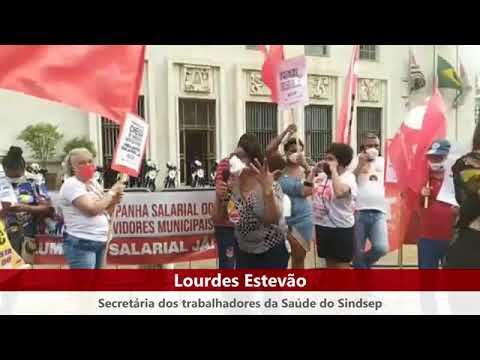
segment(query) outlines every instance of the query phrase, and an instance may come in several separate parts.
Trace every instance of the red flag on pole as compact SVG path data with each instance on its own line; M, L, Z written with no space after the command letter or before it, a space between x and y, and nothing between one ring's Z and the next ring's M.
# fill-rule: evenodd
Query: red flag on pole
M447 121L445 115L445 106L441 95L437 87L435 87L434 92L428 103L425 114L421 131L418 138L415 154L412 165L411 181L409 182L409 186L415 193L419 194L422 188L425 184L428 178L428 163L425 155L429 148L435 140L446 138L447 128Z
M265 84L271 91L272 96L272 101L276 103L278 102L277 84L276 75L276 69L279 64L284 60L284 52L283 45L269 45L267 49L267 45L258 45L260 50L265 54L265 60L262 69L262 79Z
M358 73L357 69L358 67L360 50L359 45L353 45L353 50L351 62L350 61L348 72L346 77L344 91L342 105L340 111L338 125L336 135L336 141L342 143L351 144L351 129L353 117L353 112L355 104L355 96L357 91L358 79Z
M389 148L389 156L397 178L398 189L402 192L404 205L403 206L402 216L406 232L403 236L402 242L414 239L418 231L417 224L418 217L412 216L419 210L420 202L420 192L422 187L426 184L428 177L428 167L426 153L431 144L437 139L446 137L446 128L445 107L440 93L435 86L433 95L428 101L426 105L420 106L411 110L392 141Z
M104 116L117 122L122 123L127 113L135 113L137 101L143 75L145 45L0 45L0 88L3 88L62 103Z
M434 93L426 105L420 106L411 110L392 141L390 148L390 158L398 179L399 186L403 189L408 187L416 193L419 193L427 178L428 174L427 160L425 155L427 150L436 139L442 138L446 138L446 129L445 106L438 88L435 88Z

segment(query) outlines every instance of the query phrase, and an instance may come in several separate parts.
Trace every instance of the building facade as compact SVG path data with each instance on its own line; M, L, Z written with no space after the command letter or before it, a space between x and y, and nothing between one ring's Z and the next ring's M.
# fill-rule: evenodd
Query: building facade
M167 161L179 165L181 183L189 183L191 162L199 159L206 168L230 153L241 135L246 132L256 134L264 146L274 136L283 130L292 120L291 112L280 112L270 99L270 93L261 80L262 54L255 45L152 45L147 47L143 85L138 102L138 112L151 126L146 156L160 165L159 185L164 179ZM435 45L361 45L357 107L353 123L353 145L355 149L363 136L368 132L378 133L383 142L394 135L409 109L423 103L432 91L432 81L436 55L441 55L457 68L462 63L473 85L476 73L480 73L480 66L476 66L476 58L480 53L479 46ZM303 55L307 57L309 104L294 111L293 117L305 142L307 155L318 160L334 137L343 91L343 85L352 53L352 45L285 45L285 54L287 58ZM1 142L0 153L5 153L10 145L25 145L15 139L24 127L36 122L49 122L58 126L66 141L78 136L86 136L95 143L98 151L97 162L101 164L112 158L118 127L106 119L62 105L5 90L0 90L0 115L6 127L0 134ZM457 91L449 89L442 89L447 111L449 140L470 143L476 120L476 90L468 93L461 107L453 108L452 103ZM427 86L410 94L408 83L409 48L413 50L418 63L427 80Z

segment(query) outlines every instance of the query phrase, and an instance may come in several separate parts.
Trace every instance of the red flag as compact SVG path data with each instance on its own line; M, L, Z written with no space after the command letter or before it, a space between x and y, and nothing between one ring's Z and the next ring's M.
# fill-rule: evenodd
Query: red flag
M405 232L401 234L402 242L411 243L418 232L418 216L414 215L418 213L420 202L420 191L427 181L428 175L428 166L426 156L427 150L436 139L446 137L446 127L445 108L443 100L436 86L433 95L426 105L420 106L411 110L392 141L389 148L389 156L397 178L398 189L403 194L402 219Z
M143 75L145 45L0 45L0 88L3 88L62 103L87 111L96 113L121 123L124 119L127 113L135 113L139 91Z
M415 193L419 193L422 187L425 183L428 175L428 166L425 154L435 139L446 137L446 128L445 107L440 93L436 87L433 95L429 100L427 105L420 106L411 110L392 141L389 153L392 164L395 170L399 185L402 190L408 187L412 189Z
M276 75L276 71L277 67L284 59L284 54L283 45L270 45L268 50L266 45L259 45L259 49L263 52L265 56L265 60L262 69L262 79L265 84L271 91L272 96L272 101L276 103L278 102L277 84Z
M447 121L445 115L445 105L437 86L436 88L435 86L433 95L430 99L427 106L423 122L422 130L418 138L415 154L412 165L411 181L409 182L409 186L415 193L419 194L422 188L425 184L428 178L428 163L425 155L429 148L435 140L445 138L447 131Z
M339 118L336 136L336 142L351 144L351 131L353 112L355 101L355 96L357 91L358 79L358 73L357 69L359 61L359 45L353 45L353 51L351 60L345 82L342 106L340 110Z

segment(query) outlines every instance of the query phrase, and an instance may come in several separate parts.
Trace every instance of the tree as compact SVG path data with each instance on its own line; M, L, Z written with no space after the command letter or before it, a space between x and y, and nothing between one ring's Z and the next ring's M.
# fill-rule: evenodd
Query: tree
M93 156L94 157L96 157L96 151L94 143L87 138L85 137L75 137L66 143L63 150L65 157L72 149L79 148L85 148L89 150Z
M56 149L63 136L58 130L58 127L47 123L40 123L28 126L21 132L17 139L25 142L33 154L34 159L38 160L43 166L46 166L46 162L52 158L55 154Z

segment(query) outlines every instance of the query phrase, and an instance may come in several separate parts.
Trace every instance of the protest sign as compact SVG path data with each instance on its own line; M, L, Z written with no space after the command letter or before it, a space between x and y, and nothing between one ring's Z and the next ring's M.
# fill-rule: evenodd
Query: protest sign
M29 267L11 246L3 221L0 220L0 269L20 269Z
M444 165L445 169L444 179L440 190L437 196L437 200L443 202L450 204L454 206L458 207L459 205L456 200L455 195L455 191L453 179L452 167L457 160L463 155L469 152L468 147L462 144L456 143L452 143L449 155L446 160Z
M280 110L286 110L299 105L304 105L308 103L307 78L307 72L305 55L299 57L293 58L285 61L280 64L277 69L277 82L279 98L278 99L278 105Z
M142 119L132 114L128 114L123 124L115 153L112 169L125 174L135 177L139 175L146 144L148 131L148 124Z
M126 193L122 201L116 208L114 212L112 227L113 236L107 250L107 264L114 265L128 265L161 264L211 259L216 257L216 248L213 230L213 225L210 219L210 212L213 207L215 197L214 191L203 191L140 193ZM34 260L36 264L64 264L61 232L56 234L45 234L37 236L38 250ZM51 196L54 207L58 204L58 194L53 193Z

